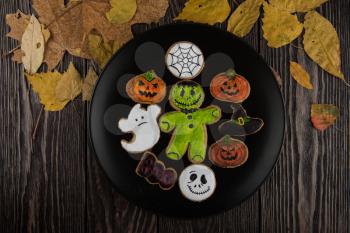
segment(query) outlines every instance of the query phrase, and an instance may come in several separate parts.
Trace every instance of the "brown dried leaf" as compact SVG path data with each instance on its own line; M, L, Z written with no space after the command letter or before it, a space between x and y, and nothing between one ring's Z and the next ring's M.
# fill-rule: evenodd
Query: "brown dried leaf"
M98 76L92 67L90 67L84 81L82 89L82 100L85 101L90 101L92 97L95 86L98 79Z
M310 77L306 70L299 64L295 62L291 61L290 64L290 71L292 76L297 82L299 84L305 88L312 90L313 88L313 86L311 82L310 81Z
M6 15L6 24L9 25L10 29L10 32L5 36L7 36L14 39L18 41L21 41L23 34L29 23L30 19L30 15L27 15L22 12L19 10L17 10L17 12L13 14L10 14Z

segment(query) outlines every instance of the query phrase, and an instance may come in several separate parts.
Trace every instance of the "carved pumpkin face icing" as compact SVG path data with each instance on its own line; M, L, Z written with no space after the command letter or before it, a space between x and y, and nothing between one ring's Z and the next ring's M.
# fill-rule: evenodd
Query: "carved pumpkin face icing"
M212 80L210 86L210 91L213 97L219 100L229 102L238 103L242 102L249 97L250 93L250 85L248 81L242 76L237 74L232 68L226 72L216 75Z
M205 95L203 90L201 86L197 83L193 81L186 81L188 80L179 82L172 87L169 98L171 104L175 109L180 110L186 110L195 109L199 108L202 104L204 100Z
M162 101L166 94L166 83L153 72L151 71L140 75L136 76L130 80L128 82L126 86L126 90L129 97L134 101L140 103L149 104L153 104L158 103Z
M231 138L230 136L226 135L221 139L217 142L212 145L209 150L209 158L212 162L214 164L220 167L225 168L234 168L243 165L247 161L249 153L247 147L244 142L236 139Z

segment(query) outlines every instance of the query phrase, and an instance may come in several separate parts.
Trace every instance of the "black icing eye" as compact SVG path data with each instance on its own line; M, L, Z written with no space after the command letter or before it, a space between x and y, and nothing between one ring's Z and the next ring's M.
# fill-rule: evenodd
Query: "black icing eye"
M138 85L141 86L145 85L144 84L140 79Z
M191 96L194 96L195 95L195 91L192 89L190 92Z
M236 82L234 85L235 89L237 86Z
M158 84L156 83L154 84L153 85L154 88L158 88Z
M195 174L191 174L190 179L192 182L197 179L197 175Z
M222 84L226 86L226 85L229 83L225 82Z
M201 178L201 182L202 184L206 184L207 182L206 177L205 179L205 175L202 175Z
M135 121L138 121L137 117L136 119L135 117Z
M183 88L180 93L180 96L183 97L185 93L185 90Z
M141 119L144 119L144 116L141 116Z

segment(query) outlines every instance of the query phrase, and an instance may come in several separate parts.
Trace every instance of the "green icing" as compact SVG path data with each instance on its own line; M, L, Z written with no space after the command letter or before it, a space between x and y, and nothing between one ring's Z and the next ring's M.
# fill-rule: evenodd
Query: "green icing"
M219 107L215 106L210 106L203 109L199 109L204 100L204 91L198 84L192 81L182 81L181 83L175 84L170 93L170 100L174 108L178 109L183 111L175 111L164 114L160 119L159 123L161 131L168 133L174 131L166 151L168 158L179 161L188 150L189 159L196 164L202 162L205 158L207 145L207 129L206 125L212 124L218 121L221 117L221 111Z

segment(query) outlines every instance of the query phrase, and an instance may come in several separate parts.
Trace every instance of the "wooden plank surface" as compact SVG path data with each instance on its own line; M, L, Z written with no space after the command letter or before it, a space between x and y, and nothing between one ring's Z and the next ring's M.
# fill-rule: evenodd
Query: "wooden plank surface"
M308 59L303 50L290 46L286 46L280 49L269 49L262 37L261 25L257 25L245 40L255 48L281 75L283 82L282 89L287 111L287 126L285 143L279 160L272 174L259 191L244 203L232 210L216 216L194 220L187 220L158 216L133 205L115 191L97 162L88 139L87 120L89 105L76 100L59 113L42 113L34 140L32 139L33 129L41 109L37 97L29 88L24 76L22 67L13 63L8 56L0 60L0 216L0 232L184 232L277 232L313 232L346 233L350 232L350 201L349 94L349 89L341 82L322 71ZM340 36L342 51L343 68L346 77L350 77L350 2L346 0L332 0L320 8L320 12L334 24ZM323 133L319 133L312 129L309 122L299 119L308 119L310 103L333 103L341 108L341 116L335 127ZM5 24L4 16L19 9L27 13L33 12L28 0L7 0L0 2L0 49L1 53L11 50L18 44L5 36L9 29ZM288 64L291 59L304 65L312 75L314 85L317 91L309 92L299 87L289 76ZM172 19L184 6L185 0L171 0L168 12L161 24L169 23ZM72 60L83 74L92 63L66 55L59 68L62 72ZM137 34L157 25L142 25L133 26L133 31ZM297 46L303 46L300 39L292 43ZM225 28L225 24L216 26Z

